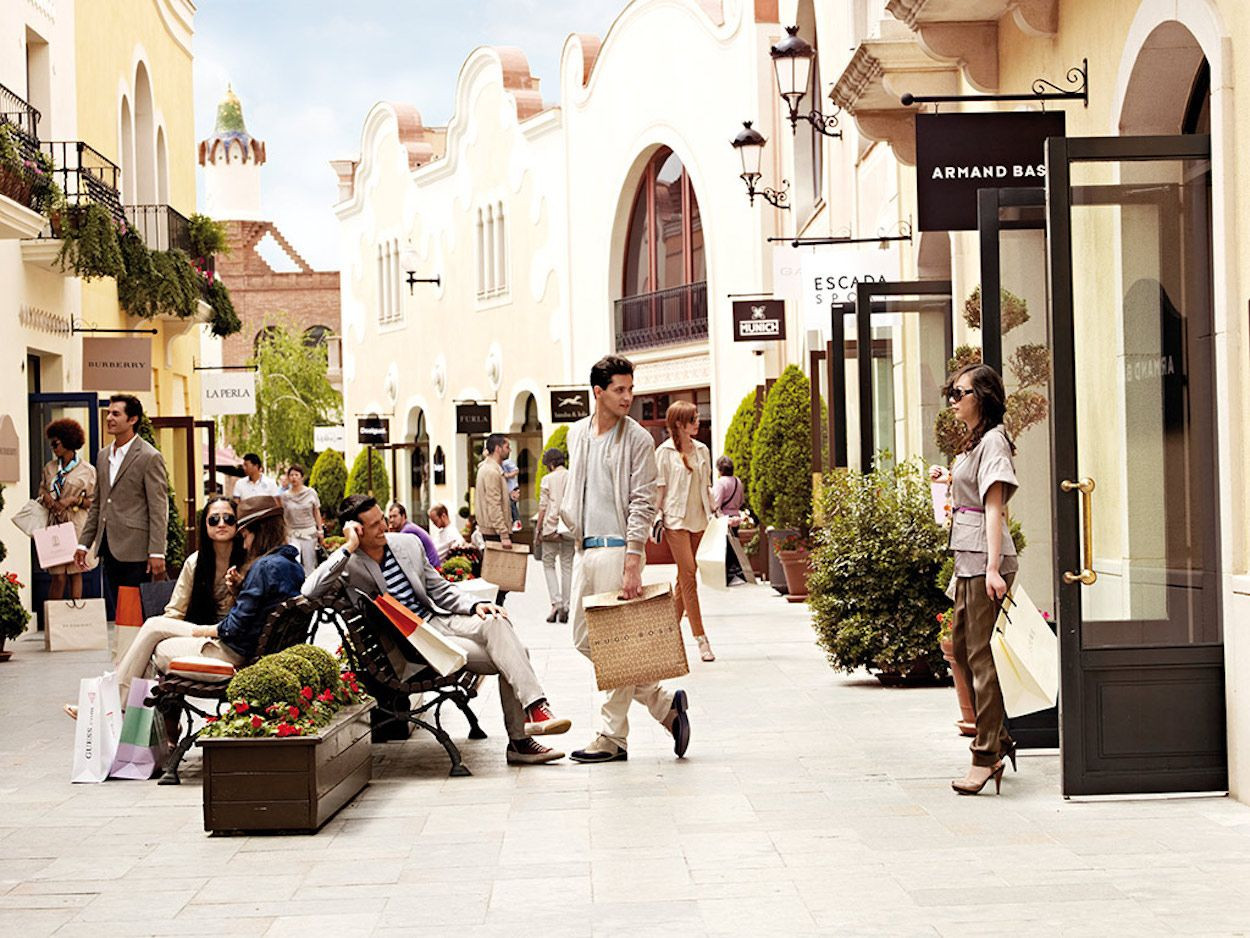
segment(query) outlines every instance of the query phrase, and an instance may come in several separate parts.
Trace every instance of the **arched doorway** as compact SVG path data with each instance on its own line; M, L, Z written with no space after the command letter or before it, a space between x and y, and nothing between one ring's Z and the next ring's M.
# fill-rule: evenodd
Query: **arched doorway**
M413 407L409 413L408 421L409 435L406 441L412 446L409 452L409 488L408 507L410 519L423 527L428 525L428 513L431 503L430 443L424 412L420 407Z
M518 399L511 434L513 449L512 457L518 466L519 500L519 516L525 528L531 528L533 520L537 513L537 492L534 483L542 453L543 441L543 428L539 417L537 401L532 393L525 392Z

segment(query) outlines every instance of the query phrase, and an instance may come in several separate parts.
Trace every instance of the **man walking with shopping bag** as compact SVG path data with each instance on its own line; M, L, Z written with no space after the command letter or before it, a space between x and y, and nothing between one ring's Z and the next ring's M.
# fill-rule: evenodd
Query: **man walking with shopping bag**
M655 514L657 468L651 434L628 415L633 401L633 363L615 355L603 358L592 367L590 375L595 404L593 415L574 424L569 433L570 471L559 512L576 546L572 586L573 637L576 648L590 658L590 642L583 599L589 595L616 590L626 600L641 596L645 545ZM676 756L685 755L690 733L685 690L669 691L658 683L607 689L601 707L601 724L598 736L582 750L571 753L572 760L589 763L627 760L628 713L631 702L640 702L673 736Z

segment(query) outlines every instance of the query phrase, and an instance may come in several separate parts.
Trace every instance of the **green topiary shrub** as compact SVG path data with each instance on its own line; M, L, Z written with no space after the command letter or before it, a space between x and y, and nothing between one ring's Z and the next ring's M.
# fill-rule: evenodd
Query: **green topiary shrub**
M337 512L339 505L344 498L348 476L346 464L342 453L334 449L328 449L321 452L314 464L310 473L308 483L316 491L321 504L323 517L332 518Z
M733 461L735 474L742 482L746 504L750 505L750 489L752 450L757 418L755 392L751 391L743 399L729 425L725 435L724 454Z
M245 700L256 706L263 708L272 704L293 704L300 699L301 684L294 673L273 659L277 656L267 656L259 661L239 671L230 682L227 688L227 696L230 701Z
M810 521L812 506L810 400L809 380L797 366L787 367L766 395L760 422L753 436L749 490L753 513L762 525L778 528L795 528L806 531Z
M320 673L314 664L300 655L290 653L290 649L272 655L274 662L294 674L302 687L309 687L316 693L324 689L320 683Z
M323 648L308 644L299 644L287 649L284 653L300 657L311 664L317 672L318 686L314 689L321 690L335 687L338 683L340 672L339 664L335 657Z
M347 479L346 495L359 494L372 494L381 506L386 506L390 500L390 483L385 461L381 455L369 447L361 448L356 458ZM372 477L372 493L369 484L370 480L369 463L370 458L373 464Z
M864 667L891 674L944 673L945 666L938 644L938 615L951 606L937 580L946 558L947 532L934 522L928 476L919 459L888 466L883 459L873 471L840 470L825 482L822 507L826 524L817 533L808 588L817 640L834 669L848 671Z
M554 430L545 443L543 449L543 453L552 448L560 449L564 454L566 468L569 464L568 431L569 424L562 424ZM534 491L538 493L543 478L547 472L546 466L542 462L540 453L539 465L535 476Z

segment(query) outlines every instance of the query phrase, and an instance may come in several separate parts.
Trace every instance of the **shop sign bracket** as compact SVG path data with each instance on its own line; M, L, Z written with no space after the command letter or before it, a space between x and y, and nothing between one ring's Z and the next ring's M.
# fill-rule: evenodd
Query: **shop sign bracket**
M913 227L910 219L899 221L892 230L880 229L877 236L856 238L849 236L817 237L768 237L767 242L789 242L793 247L808 246L823 246L872 243L880 243L884 249L886 243L904 241L909 242L913 241Z
M931 103L935 104L965 102L1017 102L1059 100L1080 100L1087 109L1089 101L1088 82L1088 59L1083 57L1081 65L1070 68L1065 75L1066 84L1074 87L1066 89L1044 78L1035 79L1030 93L975 95L914 95L906 92L899 98L903 106Z
M155 328L139 328L135 329L117 328L105 328L85 327L78 323L71 321L70 328L71 334L84 334L88 333L97 334L137 334L158 335L160 331Z

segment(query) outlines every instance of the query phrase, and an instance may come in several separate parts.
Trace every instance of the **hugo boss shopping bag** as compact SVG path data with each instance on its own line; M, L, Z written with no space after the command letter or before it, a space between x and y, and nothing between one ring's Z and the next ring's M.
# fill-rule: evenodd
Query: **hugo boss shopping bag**
M510 549L497 543L487 542L482 561L481 578L495 585L501 590L508 592L524 592L530 551L527 545L513 543Z
M668 584L644 585L641 596L632 600L620 599L615 591L585 596L584 603L591 657L595 671L597 685L600 690L651 683L690 673L671 588Z
M465 666L467 658L461 647L432 627L418 615L389 594L381 594L373 600L373 604L394 627L398 629L423 659L441 675L446 676L454 673Z
M1022 586L1017 583L1005 598L991 638L991 649L1003 696L1007 716L1013 718L1051 708L1056 704L1059 681L1059 655L1057 638Z
M722 590L728 589L726 566L726 551L729 532L728 518L721 516L710 518L707 527L704 531L695 558L701 583L704 587Z
M71 783L104 782L116 756L122 725L122 718L117 677L115 672L108 672L98 677L81 679L80 684Z
M116 753L109 772L109 778L138 779L150 779L160 766L163 747L163 721L156 719L155 709L145 703L157 681L137 678L131 682Z
M52 652L63 651L108 650L108 629L104 599L97 599L49 600L44 603L45 650Z
M40 565L45 570L72 562L77 548L77 533L73 523L67 522L34 530L32 535Z

